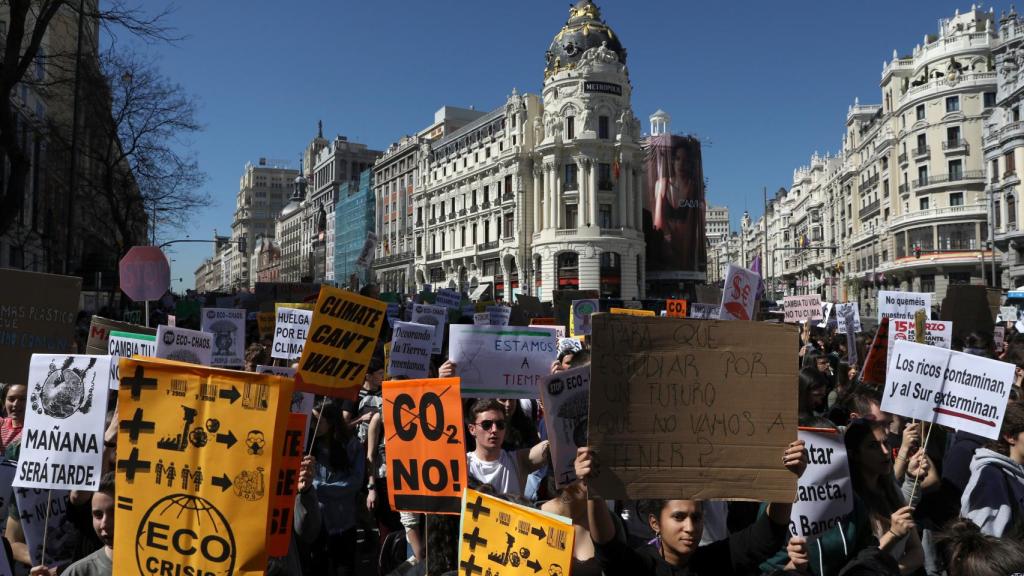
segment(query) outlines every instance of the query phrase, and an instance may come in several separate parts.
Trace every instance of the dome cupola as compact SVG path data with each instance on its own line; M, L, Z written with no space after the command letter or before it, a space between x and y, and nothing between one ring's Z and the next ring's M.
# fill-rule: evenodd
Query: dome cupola
M568 20L553 40L546 54L545 78L563 70L575 68L582 55L589 49L603 46L615 53L620 63L626 64L626 50L621 44L618 37L606 23L601 19L600 10L591 0L580 0L571 7Z

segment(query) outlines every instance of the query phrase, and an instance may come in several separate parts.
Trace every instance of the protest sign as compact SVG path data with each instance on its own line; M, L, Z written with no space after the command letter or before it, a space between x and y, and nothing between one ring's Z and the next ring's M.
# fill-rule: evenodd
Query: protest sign
M801 323L816 320L822 318L822 305L819 295L815 294L814 295L796 296L788 296L784 297L784 321L788 323Z
M759 274L733 264L729 265L721 302L720 318L724 320L749 320L753 319L760 279Z
M412 379L429 377L432 342L436 328L429 325L396 321L394 325L390 355L387 367L387 373L389 377L401 376Z
M282 557L287 555L292 539L292 530L295 502L297 494L299 473L303 456L309 416L302 414L290 413L287 418L286 427L283 432L284 438L279 455L279 474L278 489L270 496L271 517L268 524L267 543L267 554L272 557Z
M889 366L881 409L886 412L926 421L992 439L997 439L1014 379L1015 365L964 353L903 340L894 341L893 360Z
M138 334L115 331L110 333L107 343L107 355L111 356L109 385L111 389L118 389L120 379L118 358L128 358L136 356L156 357L156 335Z
M655 317L656 315L654 311L640 309L624 308L610 308L609 312L612 314L637 316L640 317Z
M574 464L578 447L587 446L587 438L590 383L590 366L586 365L546 376L541 380L540 391L544 409L544 421L550 443L551 459L556 486L560 489L576 480Z
M665 309L667 317L678 318L687 318L687 300L671 299L666 301L666 307Z
M690 318L699 319L719 319L720 313L720 306L716 304L695 303L690 303L688 312Z
M257 323L260 339L272 339L274 334L275 320L275 312L257 312Z
M597 300L601 297L597 290L552 290L552 308L553 314L558 325L568 326L570 322L570 310L573 301L582 300Z
M87 354L100 355L108 353L108 342L111 332L116 331L155 336L156 328L150 328L128 322L123 322L109 319L94 315L91 320L85 353Z
M443 347L444 334L447 322L447 309L441 306L425 304L414 304L411 319L413 323L430 326L434 328L433 336L431 344L431 349L432 353L441 354Z
M799 429L798 438L804 441L808 457L808 466L797 482L797 498L792 507L790 526L792 536L816 537L831 529L853 510L854 497L843 437L838 431L812 430Z
M466 485L466 453L459 378L439 379L399 380L384 382L382 391L384 407L381 411L387 445L386 455L389 484L388 494L392 509L409 512L459 514L461 509L461 495Z
M354 396L363 382L367 366L374 352L377 339L384 322L386 303L341 289L325 286L321 289L312 320L308 339L299 362L299 369L295 385L303 391L329 395Z
M849 366L856 366L859 361L859 353L857 345L855 332L851 330L846 333L847 355L847 362ZM854 310L847 307L844 311L844 320L847 325L851 326L855 326L855 321Z
M303 414L311 417L315 402L315 395L311 393L307 393L296 390L292 393L290 409L290 413L297 414ZM293 380L296 372L295 368L283 366L256 365L256 374L268 374L282 377ZM310 419L307 419L306 424L305 431L307 438L309 433Z
M834 304L830 302L821 302L821 313L822 315L821 320L818 325L818 327L825 328L826 327L830 316L834 307Z
M570 311L570 335L574 337L587 336L591 335L591 316L595 313L599 311L599 300L595 299L572 300Z
M878 318L879 322L886 317L897 319L912 320L916 311L922 309L926 310L927 318L931 319L931 293L921 293L890 291L878 291Z
M1005 326L995 326L993 332L993 338L994 342L997 346L1001 346L1005 340Z
M947 321L935 320L925 322L924 344L940 347L947 350L951 348L953 328L952 322ZM901 340L918 341L914 321L890 319L890 342ZM889 345L887 355L887 365L891 364L894 346Z
M569 575L571 568L575 532L570 519L516 504L472 490L468 490L463 494L460 530L462 536L459 546L459 573L468 575L501 574L537 574L553 576Z
M862 383L879 387L885 384L888 353L890 318L883 318L868 350L860 377Z
M852 332L857 333L862 331L861 319L859 312L859 305L854 301L849 303L840 303L836 305L837 325L837 332L843 334L847 334L847 311L852 309L854 319Z
M508 326L511 313L511 308L503 305L493 305L487 307L486 310L490 316L490 322L491 326L500 326L498 327Z
M490 314L486 312L481 312L479 313L474 313L473 315L474 325L479 326L490 326Z
M160 325L157 329L157 340L156 356L160 358L208 366L212 364L212 334L205 332L180 328L171 328L165 325Z
M438 306L442 306L451 310L461 310L461 294L455 290L445 288L437 291L435 302Z
M68 353L72 348L75 324L79 308L81 278L37 273L8 269L0 269L0 359L0 382L27 382L30 359L33 353Z
M667 498L697 499L730 498L793 502L797 478L782 466L781 454L796 437L797 397L793 383L798 375L792 347L798 332L792 325L751 322L698 321L690 319L665 319L599 314L594 316L589 423L589 444L601 454L601 473L589 481L590 494L610 499Z
M287 400L293 391L291 379L156 360L121 359L122 386L118 394L120 416L116 470L118 511L114 540L138 544L114 547L114 564L126 572L155 573L154 566L173 574L261 574L266 570L268 520L282 517L283 511L272 511L270 495L284 491L285 477L279 474L279 458L286 440Z
M985 286L960 284L952 284L947 287L942 303L940 319L953 322L953 337L962 340L967 338L973 332L990 333L999 311L999 297L995 299L994 311L990 304L990 292ZM997 295L1001 292L992 289Z
M96 491L102 472L102 448L110 373L110 356L70 355L45 355L37 354L32 357L28 382L31 400L26 408L18 468L13 485L18 487L33 488Z
M281 307L276 310L276 319L274 325L274 337L271 357L286 360L293 360L301 357L308 335L309 327L312 321L313 311Z
M1019 319L1018 310L1017 306L1001 306L1000 309L1000 314L1002 321L1016 321Z
M61 569L66 567L76 560L76 553L81 543L82 534L67 515L73 506L70 501L70 491L20 488L14 491L16 504L20 513L20 521L31 560L34 566L42 565L45 558L45 566ZM45 555L42 553L45 539Z
M213 349L211 357L211 366L226 367L240 367L244 366L246 310L234 308L203 308L201 312L201 331L213 334Z
M468 397L512 398L538 398L538 385L542 377L549 374L552 362L556 359L556 332L553 327L483 327L464 325L452 325L450 329L449 358L457 364L463 393Z

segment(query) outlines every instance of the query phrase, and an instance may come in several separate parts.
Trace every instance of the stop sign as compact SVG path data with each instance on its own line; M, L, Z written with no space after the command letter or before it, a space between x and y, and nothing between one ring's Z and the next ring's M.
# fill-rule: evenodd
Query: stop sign
M160 247L150 246L136 246L131 248L119 263L120 288L132 301L150 301L159 300L170 287L170 268L167 260Z

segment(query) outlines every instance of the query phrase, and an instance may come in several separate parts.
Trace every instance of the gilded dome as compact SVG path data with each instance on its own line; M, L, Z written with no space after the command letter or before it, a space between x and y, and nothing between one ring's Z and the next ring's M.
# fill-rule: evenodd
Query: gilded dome
M582 55L589 49L604 46L615 53L622 64L626 64L626 51L621 44L618 37L606 23L601 19L600 10L591 0L580 0L569 9L569 19L552 41L546 55L545 78L558 71L574 68Z

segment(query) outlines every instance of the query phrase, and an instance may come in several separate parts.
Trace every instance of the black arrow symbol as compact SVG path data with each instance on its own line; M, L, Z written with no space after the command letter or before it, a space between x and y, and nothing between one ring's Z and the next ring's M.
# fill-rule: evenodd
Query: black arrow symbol
M237 441L237 440L232 431L229 430L227 434L216 434L216 442L224 444L230 449Z
M534 560L529 560L526 562L526 566L533 569L535 574L541 570L542 566L538 561Z
M228 399L232 405L241 395L235 386L232 385L230 390L220 390L218 396L222 399Z
M539 540L543 540L547 534L542 527L531 527L531 533L536 536L537 536Z
M230 479L225 473L220 477L213 477L211 481L212 484L221 488L223 492L232 486L232 483Z

